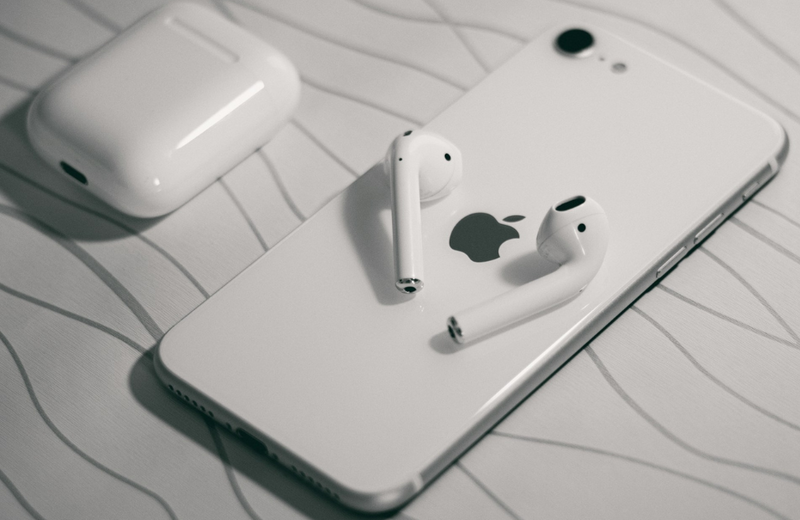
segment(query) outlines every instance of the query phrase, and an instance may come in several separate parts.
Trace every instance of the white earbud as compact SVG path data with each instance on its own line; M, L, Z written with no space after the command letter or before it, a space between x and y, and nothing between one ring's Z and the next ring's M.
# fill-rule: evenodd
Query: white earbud
M561 265L556 271L450 317L447 323L449 333L456 342L463 343L474 340L531 316L535 315L574 297L584 290L600 269L606 253L609 238L608 221L603 209L593 200L580 196L576 196L552 206L546 215L537 233L537 247L541 257Z
M422 239L420 202L434 200L448 195L460 182L462 174L462 162L460 150L448 140L437 134L423 130L406 131L394 140L388 150L384 162L384 169L388 176L391 190L395 276L395 286L403 293L411 294L423 289Z

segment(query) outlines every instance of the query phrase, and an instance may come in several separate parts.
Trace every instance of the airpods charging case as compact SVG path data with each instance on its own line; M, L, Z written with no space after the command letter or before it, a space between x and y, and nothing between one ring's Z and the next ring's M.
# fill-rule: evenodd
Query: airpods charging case
M80 61L38 94L28 111L27 126L33 148L51 165L118 210L137 217L156 217L175 210L264 144L286 123L299 102L300 82L296 69L282 53L214 12L193 4L176 2L150 13L90 56Z

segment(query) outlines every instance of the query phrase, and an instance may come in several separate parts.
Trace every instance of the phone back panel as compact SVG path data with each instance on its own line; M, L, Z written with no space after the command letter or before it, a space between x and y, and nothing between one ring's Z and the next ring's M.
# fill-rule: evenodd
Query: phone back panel
M726 216L742 203L742 193L773 176L786 149L784 130L770 118L599 28L590 28L596 40L594 55L581 60L560 55L552 43L563 26L537 39L425 127L451 139L463 151L463 182L452 195L422 208L426 287L414 296L403 295L394 288L389 187L381 166L376 166L176 326L162 340L156 359L160 378L215 413L214 417L262 443L273 456L349 506L372 511L392 508L407 500L580 348L656 280L659 268L682 247L692 249L695 234L721 212ZM608 214L611 238L601 271L580 296L551 311L472 344L456 346L445 331L448 316L554 270L536 251L536 232L549 206L577 193L595 199ZM449 246L450 233L461 218L476 212L492 214L499 221L514 214L526 218L509 223L521 236L503 243L497 260L477 263ZM615 63L625 63L625 72L614 72Z

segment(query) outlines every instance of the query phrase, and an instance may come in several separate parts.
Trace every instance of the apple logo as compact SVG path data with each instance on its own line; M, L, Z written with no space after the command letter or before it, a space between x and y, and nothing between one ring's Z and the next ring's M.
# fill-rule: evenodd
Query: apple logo
M465 253L474 262L486 262L499 258L499 248L506 241L512 239L518 239L520 236L517 230L510 226L498 222L494 216L486 213L473 213L462 218L453 229L450 236L449 243L451 249ZM519 215L512 215L503 219L504 222L518 222L526 217Z

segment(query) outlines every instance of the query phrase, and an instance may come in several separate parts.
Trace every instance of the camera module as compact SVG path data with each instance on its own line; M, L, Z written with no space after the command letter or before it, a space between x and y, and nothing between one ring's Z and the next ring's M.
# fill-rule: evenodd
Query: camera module
M575 28L562 32L557 38L555 42L555 46L558 51L563 54L571 57L582 58L589 56L592 52L594 43L594 38L591 33L583 29Z

